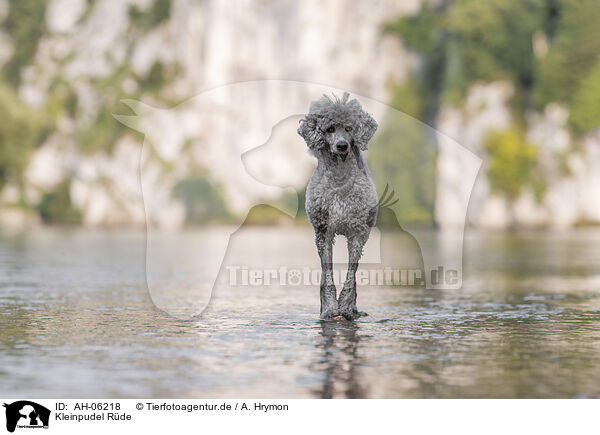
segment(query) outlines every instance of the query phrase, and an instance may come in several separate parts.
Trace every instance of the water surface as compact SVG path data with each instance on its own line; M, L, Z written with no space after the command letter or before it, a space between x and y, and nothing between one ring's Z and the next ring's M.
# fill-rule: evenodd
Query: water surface
M0 237L0 397L30 398L89 397L276 397L477 398L500 397L537 398L600 397L600 230L583 230L558 234L527 232L508 234L468 234L466 242L464 289L441 291L376 287L359 288L359 307L370 315L355 322L318 320L318 288L310 286L217 286L207 310L197 319L181 318L158 309L152 304L146 283L145 233L130 231L91 232L42 229L26 235ZM231 255L251 252L256 263L273 258L296 265L306 263L312 267L317 264L310 228L268 229L245 228L230 245ZM202 241L202 233L164 235L165 243L195 237ZM173 307L186 305L173 290Z

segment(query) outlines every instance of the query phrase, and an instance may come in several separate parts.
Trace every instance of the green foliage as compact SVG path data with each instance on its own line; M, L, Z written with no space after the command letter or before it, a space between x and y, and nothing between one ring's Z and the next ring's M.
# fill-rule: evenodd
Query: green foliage
M463 80L461 85L462 91L466 90L465 86L477 80L489 81L502 78L509 78L522 87L529 87L533 79L534 57L532 45L533 34L543 26L545 6L543 0L489 0L484 2L475 0L458 0L452 4L447 14L446 29L451 38L457 40L459 48L456 53Z
M45 193L38 207L38 211L42 219L45 223L56 224L79 224L81 221L81 212L72 205L70 198L70 182L66 181L56 186L52 192Z
M190 223L202 223L218 221L222 222L231 218L226 208L221 192L205 177L201 175L197 175L185 179L176 184L173 190L174 196L181 199L185 203L187 214L187 221Z
M146 29L150 29L160 24L169 19L171 11L171 0L155 0L148 11L142 11L136 6L130 6L129 12L129 16L132 23L137 26Z
M171 0L155 0L153 4L150 12L151 22L153 26L157 25L169 19L171 11Z
M426 56L428 56L435 52L440 41L443 37L444 28L443 17L439 12L433 10L426 2L419 14L413 16L401 17L395 21L384 24L383 32L401 35L403 39L404 44L410 48L417 51Z
M409 224L432 225L435 188L435 162L436 154L433 130L420 122L399 111L390 110L381 123L381 130L369 146L368 160L379 192L381 193L386 185L395 190L399 203L395 206L401 224ZM394 99L399 108L403 106L402 101L408 101L404 105L411 112L417 107L412 105L411 101L415 101L409 92L405 92L406 100L399 96ZM398 92L402 94L405 87L400 87Z
M126 126L116 120L112 115L114 113L119 113L122 109L121 99L128 98L132 98L122 90L122 83L127 77L131 77L130 67L125 66L121 66L106 77L94 80L91 83L94 88L102 90L98 103L98 110L94 119L82 121L78 122L75 134L75 138L83 152L93 152L102 151L110 153L119 137L132 132Z
M243 223L244 226L249 225L276 225L282 223L289 223L291 218L279 209L265 204L259 204L250 209ZM306 223L306 217L302 220L298 218L297 221L300 223Z
M400 108L407 113L430 124L434 122L437 112L445 68L447 39L445 36L444 19L442 15L425 4L420 13L414 16L403 17L384 26L384 32L400 35L408 47L421 53L424 59L421 69L420 74L409 81L404 88L395 93L394 100L401 99L405 101L393 101L397 103L406 103L407 97L413 99L410 103L410 108L406 107ZM418 91L416 98L413 91ZM417 104L416 99L422 100Z
M514 126L503 131L496 131L490 132L484 141L484 147L489 157L488 175L492 191L505 194L512 199L516 198L524 186L530 186L537 192L541 187L535 176L535 172L537 153L537 148L533 145L526 142L523 133Z
M38 43L45 30L45 18L46 2L37 0L9 0L9 12L2 26L3 30L11 36L14 49L13 56L3 68L4 76L9 83L16 86L20 81L21 69L30 63L36 52Z
M403 83L394 87L390 105L396 109L410 116L418 119L422 116L424 103L422 97L423 90L421 87L423 82L414 78L410 78Z
M117 140L128 131L122 126L118 126L114 125L116 121L112 116L108 108L105 110L100 110L96 118L89 124L79 128L76 133L77 138L80 148L85 152L104 151L110 153L114 147Z
M123 81L134 76L130 68L126 65L122 65L106 77L94 80L91 83L94 88L101 90L101 94L98 100L98 109L95 118L78 122L74 136L82 151L90 153L100 151L110 153L118 139L126 134L132 134L131 130L113 117L112 113L122 113L123 107L120 99L129 98L139 98L140 93L133 95L126 93L123 89ZM60 105L65 105L68 100L64 97Z
M579 86L582 79L587 76L591 68L597 63L600 52L600 10L597 0L554 0L553 5L553 13L555 24L550 33L551 43L547 54L540 60L537 70L537 77L534 94L536 103L541 106L553 101L559 101L573 104L578 97L575 93Z
M399 95L392 100L392 105L432 125L442 101L460 107L468 89L477 81L509 80L516 90L510 102L515 124L525 125L525 113L530 109L542 109L547 103L555 101L567 103L571 109L569 124L576 133L582 134L600 126L600 8L597 0L457 0L439 3L435 8L426 3L416 16L403 17L386 25L384 31L398 35L406 46L422 55L422 62L414 77L398 89ZM483 144L489 156L488 176L493 190L514 199L526 185L540 200L546 187L537 159L536 147L526 142L521 128L513 127L505 131L490 133ZM430 188L424 194L415 189L426 179L416 180L417 174L427 174L431 165L427 164L429 149L423 145L418 152L406 152L410 147L402 143L405 139L413 144L425 144L412 125L382 133L383 146L373 148L374 173L382 172L396 191L401 193L407 185L410 198L401 198L400 209L417 210L410 215L419 215L420 210L429 210L429 201L423 202L415 198L428 198ZM398 155L420 169L406 179L397 174L409 174L413 167L406 169L376 154L381 151L389 157ZM534 38L547 40L548 49L534 51Z
M49 75L48 71L40 72L45 76L41 83L49 81L41 108L35 110L28 107L19 100L18 91L24 67L41 68L34 62L39 42L46 34L46 2L35 0L10 0L8 16L0 25L0 30L10 36L14 51L13 55L4 66L0 78L0 191L8 181L22 188L22 175L34 150L42 144L61 119L70 119L75 127L73 138L83 152L102 152L110 154L119 138L127 134L136 134L112 117L112 113L122 113L121 98L141 99L151 94L156 104L164 103L163 90L179 73L178 66L155 63L147 74L137 76L126 61L117 67L106 77L78 77L77 81L97 96L97 115L81 114L78 93L73 82L64 78L59 61L57 73ZM75 223L81 221L80 213L71 206L69 195L69 183L65 182L43 195L38 211L46 223ZM154 0L145 11L131 10L132 23L123 41L129 51L139 36L164 22L171 16L171 0ZM79 22L83 23L89 18L96 4L93 0L88 0L87 7ZM124 90L125 80L133 84L131 93ZM65 61L72 59L73 52L65 56Z
M40 116L44 115L43 124L47 127L55 124L60 117L64 115L74 120L76 125L75 138L83 151L88 152L102 151L110 153L119 137L127 133L131 133L129 129L114 119L111 114L123 110L119 102L123 98L140 98L148 94L157 97L163 89L179 73L175 66L166 66L157 61L145 76L138 76L132 72L128 64L121 65L106 77L90 80L90 85L100 93L99 104L96 117L90 120L78 119L78 101L77 94L70 83L59 75L52 77L44 105L39 111ZM15 0L11 2L8 16L2 26L12 37L14 48L14 55L3 70L6 80L16 92L23 67L30 64L36 52L39 39L45 34L45 2L34 0ZM171 0L155 0L147 11L141 12L133 6L130 12L134 28L130 31L134 34L150 30L170 17L171 7ZM137 81L137 89L133 94L123 91L123 82L128 79ZM27 147L20 147L21 151L14 151L17 156L11 159L27 160ZM20 133L12 139L12 135L5 127L4 132L5 141L21 142ZM89 16L90 11L96 5L89 0L85 17ZM19 171L24 166L11 163L11 167ZM2 171L2 161L0 161L0 176ZM1 145L4 149L10 145ZM37 135L38 141L42 137Z
M569 104L574 112L569 123L578 134L597 127L600 104L597 93L598 73L597 63L600 55L600 8L597 0L455 0L435 9L426 4L417 15L400 19L386 25L383 30L400 36L407 46L423 55L423 69L419 71L418 88L423 104L420 117L429 123L440 99L458 105L471 85L477 81L510 80L516 89L512 105L516 118L522 118L526 110L532 107L541 108L550 102L557 101ZM549 47L547 53L534 54L533 41L535 34L547 38Z
M400 19L385 26L383 30L398 34L408 47L420 53L424 58L422 94L428 108L428 102L435 102L435 94L454 101L463 96L470 85L477 80L488 81L499 79L509 79L514 81L520 86L527 89L532 85L535 65L532 44L532 35L545 24L546 4L543 0L458 0L448 4L443 3L441 8L433 9L426 4L417 15Z
M20 182L22 172L28 162L29 156L41 140L45 132L44 126L38 114L30 109L21 102L14 91L0 80L0 189L4 186L6 181Z
M145 77L138 78L138 81L140 88L149 93L158 94L163 87L169 82L170 76L167 69L163 63L159 61L155 61L152 66L150 70Z
M67 81L61 78L55 78L49 86L49 91L46 96L46 100L41 111L48 123L55 124L62 115L72 118L76 115L78 100L76 92L75 92Z
M147 95L151 95L160 101L160 93L176 76L179 70L176 66L166 66L157 60L146 75L141 77L136 75L127 64L123 64L106 77L92 81L94 88L101 90L101 97L98 102L99 106L95 119L85 122L79 122L76 131L76 139L83 151L88 152L104 151L110 153L118 139L124 135L132 133L130 129L113 118L112 113L122 113L123 107L121 100L126 98L141 99ZM133 80L137 81L138 89L132 94L124 91L122 83L126 80ZM69 102L77 105L77 100L69 99L70 95L66 94L61 103L64 107L69 107Z
M600 127L600 58L594 67L582 80L573 100L569 120L570 123L576 131L581 133Z

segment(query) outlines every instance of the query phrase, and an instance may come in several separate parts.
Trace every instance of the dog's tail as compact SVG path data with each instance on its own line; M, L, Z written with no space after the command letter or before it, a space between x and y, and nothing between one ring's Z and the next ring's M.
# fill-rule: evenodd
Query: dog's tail
M386 184L385 188L383 193L379 199L379 207L382 208L388 208L397 203L399 200L398 198L394 198L395 192L393 189L388 195L389 184Z

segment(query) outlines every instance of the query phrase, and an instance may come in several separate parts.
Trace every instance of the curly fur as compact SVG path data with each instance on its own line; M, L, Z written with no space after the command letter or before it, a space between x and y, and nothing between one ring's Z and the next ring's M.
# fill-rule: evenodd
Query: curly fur
M345 92L342 98L324 96L310 105L309 112L300 122L298 132L305 140L311 153L318 159L318 165L307 186L306 207L307 215L315 231L317 249L321 260L322 273L321 286L321 318L329 318L341 315L350 320L361 315L356 308L356 286L355 275L364 245L368 239L371 227L375 225L378 208L378 197L372 177L361 152L368 149L368 143L377 129L377 123L361 106L356 99L349 101L349 94ZM347 237L349 257L348 273L338 300L333 280L332 263L332 247L336 233Z

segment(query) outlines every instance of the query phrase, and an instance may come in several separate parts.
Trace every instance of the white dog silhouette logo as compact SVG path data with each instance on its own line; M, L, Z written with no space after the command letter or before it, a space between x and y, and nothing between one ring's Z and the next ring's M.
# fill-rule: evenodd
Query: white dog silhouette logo
M265 203L294 218L298 209L297 199L316 163L306 152L306 147L296 133L299 119L304 116L311 100L323 94L343 94L343 90L325 86L293 81L268 80L237 83L206 91L170 109L159 109L134 100L123 100L137 115L113 115L117 120L144 134L140 163L141 184L147 225L146 273L149 292L156 306L174 315L186 318L201 313L207 306L226 255L230 237L242 225L251 207ZM170 195L174 185L199 167L207 173L208 178L224 186L224 195L233 210L233 218L227 227L212 227L201 236L190 234L186 250L179 242L169 245L157 208L163 206L165 196ZM427 288L460 288L462 284L462 253L464 224L471 191L467 189L454 198L455 227L439 233L439 243L431 245L430 240L420 240L421 235L406 228L420 246ZM435 131L440 153L457 153L464 162L463 173L465 184L472 187L482 160L448 137ZM410 117L386 105L368 98L355 95L366 110L378 119L383 119L385 114L392 110L405 119ZM375 231L365 249L364 262L378 263L380 235ZM435 280L440 268L458 273L453 281ZM179 308L174 308L169 302L180 295ZM168 176L164 176L158 168L173 167ZM186 215L179 210L181 224ZM395 204L388 204L387 208L391 213ZM281 196L288 198L287 202L280 201ZM188 157L180 158L184 151ZM190 249L196 252L189 256Z

